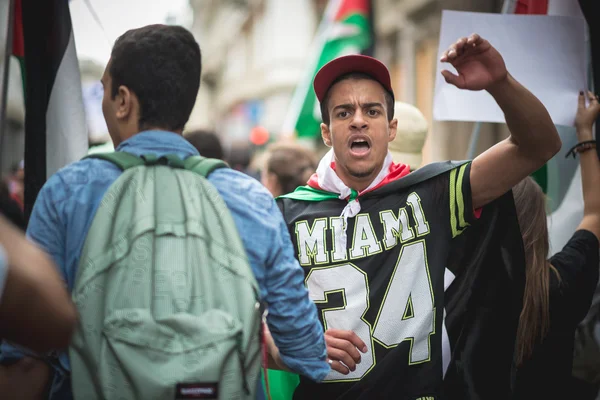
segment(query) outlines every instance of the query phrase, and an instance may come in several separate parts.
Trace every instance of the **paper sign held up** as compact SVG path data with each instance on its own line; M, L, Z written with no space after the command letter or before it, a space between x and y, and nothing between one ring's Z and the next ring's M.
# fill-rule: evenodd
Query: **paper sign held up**
M573 126L577 105L578 92L586 88L586 60L584 20L579 18L556 16L496 14L444 11L442 17L438 58L454 42L461 37L466 37L473 33L478 33L495 47L503 57L509 73L541 100L548 110L555 124ZM487 91L473 91L461 90L445 82L440 72L444 69L457 73L455 69L448 63L437 62L433 115L435 120L458 121L505 122L504 114Z

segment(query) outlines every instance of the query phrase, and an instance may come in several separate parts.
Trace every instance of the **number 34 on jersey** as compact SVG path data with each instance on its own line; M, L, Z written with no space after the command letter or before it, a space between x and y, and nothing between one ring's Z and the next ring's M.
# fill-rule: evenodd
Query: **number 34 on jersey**
M406 341L410 343L407 364L416 364L430 361L430 336L435 333L435 304L430 274L427 262L427 251L424 237L430 230L417 193L413 192L406 198L410 210L401 207L397 212L390 210L378 212L384 235L378 240L369 213L356 215L352 238L348 249L339 242L344 224L342 217L315 219L310 227L307 221L298 221L295 228L301 266L313 266L305 277L310 299L320 306L324 327L353 331L367 344L368 352L362 355L361 363L347 375L332 371L325 380L330 382L352 381L360 379L375 366L374 341L387 349L391 349ZM352 262L391 249L399 244L402 245L395 265L383 265L379 268L394 268L380 304L370 304L370 293L371 287L367 273ZM342 296L343 304L338 307L327 307L328 296L336 293ZM364 316L374 306L377 314L374 323L369 323ZM332 244L331 249L327 249L326 232L327 228L331 230ZM412 214L414 226L409 226L408 211Z

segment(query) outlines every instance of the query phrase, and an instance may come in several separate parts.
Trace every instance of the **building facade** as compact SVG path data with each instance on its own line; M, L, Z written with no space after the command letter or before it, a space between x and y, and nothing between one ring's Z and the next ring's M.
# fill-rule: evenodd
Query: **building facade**
M192 29L200 44L203 54L203 73L200 93L188 129L200 128L216 130L226 145L233 141L247 141L252 128L257 125L266 128L273 135L278 136L293 92L305 67L327 0L189 0L195 16ZM432 108L442 9L485 12L500 12L504 0L372 0L374 9L375 53L390 69L397 99L417 106L431 123L423 154L424 162L448 159L464 159L467 155L474 123L465 122L438 122L432 120ZM506 136L505 126L496 124L482 124L480 139L476 147L476 155Z
M317 28L324 1L303 0L190 0L195 16L192 29L202 48L203 68L201 88L193 114L188 125L188 129L200 128L215 129L225 143L247 140L250 130L256 126L262 126L272 135L276 135L281 128L293 92L299 80L310 52L313 38Z

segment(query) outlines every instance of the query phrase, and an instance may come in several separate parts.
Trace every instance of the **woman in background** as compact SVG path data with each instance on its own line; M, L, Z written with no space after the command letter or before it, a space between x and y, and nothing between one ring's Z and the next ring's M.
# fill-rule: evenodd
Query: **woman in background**
M526 283L516 345L517 381L515 391L515 399L573 399L571 380L575 332L578 325L588 311L599 278L600 198L600 163L593 138L592 127L600 112L600 106L597 96L588 92L590 103L586 108L584 94L580 93L576 122L578 145L573 149L580 160L584 207L583 218L576 231L562 250L547 260L549 245L546 210L546 199L540 187L530 178L525 179L512 189L526 256Z
M281 142L274 144L267 148L265 162L261 174L261 180L264 186L276 197L292 192L299 186L304 186L316 169L318 162L315 156L307 149L299 144L291 142Z

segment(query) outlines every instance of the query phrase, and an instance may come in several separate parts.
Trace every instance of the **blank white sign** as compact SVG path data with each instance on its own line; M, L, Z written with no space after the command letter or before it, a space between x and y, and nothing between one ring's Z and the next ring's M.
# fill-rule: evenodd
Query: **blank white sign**
M586 88L585 45L584 20L580 18L557 16L492 14L449 11L444 10L442 17L434 99L433 116L436 120L457 121L505 122L504 114L487 91L473 91L461 90L445 82L440 70L447 69L455 73L457 71L448 63L438 62L442 54L457 39L477 33L490 42L501 54L511 75L541 100L548 110L555 124L573 126L577 105L577 98L579 91Z
M550 0L548 3L548 15L570 16L575 17L584 18L583 14L580 7L578 0Z

